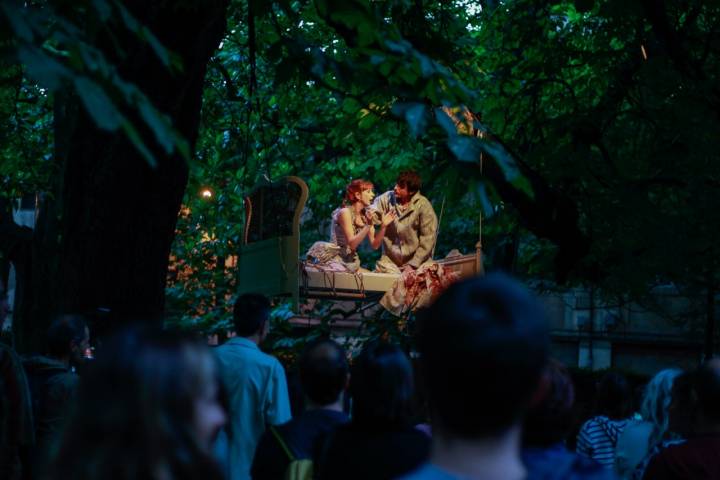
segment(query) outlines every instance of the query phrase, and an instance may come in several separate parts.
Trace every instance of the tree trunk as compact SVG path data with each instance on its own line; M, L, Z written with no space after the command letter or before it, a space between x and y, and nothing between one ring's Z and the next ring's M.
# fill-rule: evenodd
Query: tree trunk
M140 132L158 161L157 168L152 169L122 133L99 130L82 108L77 108L78 97L70 97L63 109L75 119L70 128L56 128L58 156L64 167L56 205L48 204L36 231L32 275L33 297L20 322L18 338L23 349L38 348L52 314L72 312L94 315L101 313L102 319L92 325L97 335L130 321L161 323L164 309L164 294L169 254L175 231L176 218L188 180L188 166L181 156L165 154L147 130ZM148 44L122 27L109 27L110 32L98 38L98 44L117 67L122 78L137 85L159 110L169 115L175 128L188 140L192 153L197 138L204 81L207 63L220 42L226 26L227 0L181 2L167 1L128 1L124 3L134 16L152 31L166 48L181 57L183 70L174 74L164 67ZM116 53L118 43L122 46L123 54ZM56 122L68 120L57 115Z
M706 294L706 315L705 330L704 334L705 338L704 359L706 361L713 358L715 350L715 301L716 289L713 275L709 273Z

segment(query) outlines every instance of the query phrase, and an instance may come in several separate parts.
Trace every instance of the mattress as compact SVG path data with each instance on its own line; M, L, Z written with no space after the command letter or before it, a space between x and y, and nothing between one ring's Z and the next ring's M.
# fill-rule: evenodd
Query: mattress
M300 294L307 297L328 297L338 299L358 299L378 297L391 289L400 275L392 273L362 272L354 274L349 272L325 270L314 266L301 263L299 284ZM476 255L460 255L436 261L441 264L447 269L455 271L463 279L477 274Z
M330 297L339 298L343 297L350 298L365 298L382 294L391 289L395 281L399 278L399 274L368 272L356 273L329 271L322 271L311 267L302 267L300 282L301 295L319 297Z

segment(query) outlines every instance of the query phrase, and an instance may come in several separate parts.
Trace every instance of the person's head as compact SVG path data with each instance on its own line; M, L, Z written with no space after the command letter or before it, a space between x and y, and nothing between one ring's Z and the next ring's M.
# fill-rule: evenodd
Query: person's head
M643 420L649 422L653 425L653 432L649 441L649 445L653 445L662 439L669 427L669 411L672 400L672 391L674 380L683 372L679 369L670 368L660 371L649 381L645 387L640 408L640 414Z
M494 437L519 424L538 385L541 374L547 362L549 346L549 337L542 304L518 282L503 274L492 274L456 283L443 293L419 318L418 341L422 376L428 396L434 431L441 432L444 437L475 439Z
M699 367L695 375L695 388L697 399L698 411L701 417L701 421L708 427L720 428L720 359L711 359Z
M349 205L359 202L365 207L369 206L372 202L375 196L372 183L363 179L356 179L351 181L346 188L346 193L344 201Z
M253 293L246 293L238 297L234 305L233 314L233 321L236 335L243 337L250 337L256 335L262 340L267 333L269 325L268 321L271 309L271 304L268 298L264 295Z
M419 191L422 185L422 182L419 174L414 171L403 171L398 175L394 189L395 195L401 203L410 199L413 195Z
M306 347L299 360L299 373L303 391L308 400L314 405L320 407L329 405L338 402L348 383L349 368L344 349L337 343L329 339L323 339L312 342Z
M157 330L134 329L119 334L106 343L81 378L74 410L60 441L53 471L57 478L99 479L104 478L165 478L195 478L191 474L203 474L203 478L221 478L211 457L211 441L226 419L224 411L217 401L218 381L213 357L205 345L180 334Z
M414 391L414 387L412 367L408 358L399 347L379 341L374 341L367 344L353 364L350 380L350 391L352 398L352 414L354 423L372 428L397 427L407 426L411 419L411 408Z
M543 394L536 404L531 406L525 418L523 426L523 444L530 446L548 446L565 440L573 424L573 411L575 396L575 392L572 380L565 366L556 360L550 360L542 376Z
M632 389L625 376L617 372L607 372L600 380L597 386L595 399L596 405L595 410L597 415L604 415L611 419L622 419L627 417L631 408Z
M47 351L49 355L55 358L68 361L76 364L82 362L86 350L89 346L90 336L87 324L82 316L71 314L65 314L57 317L52 321L47 332Z

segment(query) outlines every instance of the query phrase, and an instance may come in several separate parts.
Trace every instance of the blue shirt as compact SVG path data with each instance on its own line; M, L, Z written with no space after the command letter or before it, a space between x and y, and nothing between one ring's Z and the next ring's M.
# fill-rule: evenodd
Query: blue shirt
M232 433L229 437L228 454L229 480L250 480L250 469L257 444L265 429L266 423L274 425L285 423L291 419L291 414L286 379L283 367L277 359L260 351L257 345L247 338L235 337L215 350L219 366L220 376L228 395L229 405L229 427Z
M597 462L570 451L561 443L558 443L547 447L525 447L522 451L522 459L527 471L527 480L612 480L616 478L612 471L605 468Z
M406 475L399 478L398 480L466 480L466 477L460 477L450 473L428 462L424 464L416 470Z

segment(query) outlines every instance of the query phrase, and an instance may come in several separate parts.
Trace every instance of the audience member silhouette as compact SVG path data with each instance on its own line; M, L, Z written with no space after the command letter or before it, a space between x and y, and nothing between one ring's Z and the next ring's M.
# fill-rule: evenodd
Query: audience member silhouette
M286 377L283 367L275 357L262 353L258 345L267 337L270 326L269 320L271 304L265 296L257 294L244 294L237 298L233 312L233 320L236 336L215 350L219 365L221 379L228 396L229 414L230 421L226 435L222 435L215 450L227 465L229 480L249 480L254 453L267 424L280 425L290 420L291 414ZM223 451L225 438L227 452Z
M34 458L36 464L44 462L48 447L53 439L63 427L75 398L79 377L74 369L82 363L85 351L89 345L89 330L83 318L76 315L61 315L52 322L47 333L47 356L38 355L27 358L23 363L27 375L31 393L37 446Z
M525 478L525 472L520 456L521 423L539 383L548 356L549 337L542 305L519 283L504 275L493 274L467 280L451 286L419 319L418 349L420 356L421 377L427 390L433 435L432 455L429 463L404 478L413 480L474 478L479 479L512 480Z
M645 386L640 408L641 420L632 420L618 437L615 462L616 470L619 477L625 479L642 476L642 471L634 473L637 468L645 469L641 465L655 445L674 436L669 430L669 410L672 398L672 389L674 381L683 372L678 369L666 369L657 373Z
M579 432L577 438L576 450L579 454L592 459L609 469L613 469L615 462L615 450L618 438L629 421L628 417L631 406L630 402L632 391L627 379L621 374L614 372L607 372L600 381L596 393L596 404L595 409L596 415L584 423Z
M35 442L30 394L26 377L19 357L12 347L0 341L0 478L10 480L24 479L29 477L29 466L28 457ZM0 277L0 333L3 329L8 307L7 296L3 281Z
M673 400L670 410L670 429L681 435L684 439L665 443L650 460L642 478L648 480L686 479L705 480L720 478L720 359L713 359L704 364L693 374L687 377L679 377L673 390Z
M614 478L613 474L596 462L569 450L565 442L573 424L573 411L575 395L573 383L565 367L559 361L551 360L544 372L542 385L537 394L541 398L530 408L523 425L523 441L522 458L527 470L527 480L601 480Z
M225 413L218 402L218 382L213 357L205 345L178 334L151 330L131 330L118 335L105 344L95 360L85 371L80 381L76 406L60 439L55 459L45 478L52 480L108 480L155 479L159 480L222 479L222 474L211 454L211 441L225 421Z
M259 442L255 455L251 473L254 480L271 480L283 478L290 461L279 442L282 441L290 450L294 459L312 459L317 463L326 435L337 427L348 422L349 418L343 411L343 401L349 378L349 369L344 349L334 341L327 339L311 342L305 349L299 360L300 381L305 398L306 410L301 414L284 425L276 427L275 432L266 431Z
M330 436L319 461L319 478L324 479L391 479L413 470L429 457L430 438L412 426L411 404L414 394L413 372L409 359L397 346L375 341L367 344L355 361L351 372L350 391L352 402L352 422L348 425L340 427Z

